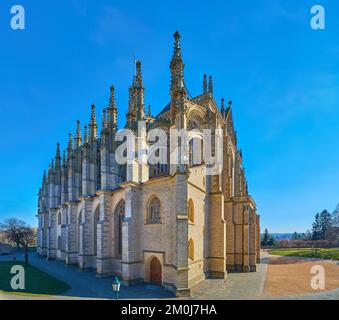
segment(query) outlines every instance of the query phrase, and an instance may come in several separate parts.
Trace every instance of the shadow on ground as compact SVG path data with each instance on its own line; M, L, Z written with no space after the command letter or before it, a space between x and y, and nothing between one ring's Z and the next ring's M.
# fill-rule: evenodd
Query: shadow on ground
M43 271L68 284L72 288L59 296L87 298L108 299L115 299L116 297L112 289L112 285L113 277L105 278L97 278L94 271L80 271L77 266L66 266L63 262L52 260L47 261L46 259L40 257L35 253L29 253L29 261L31 265ZM119 299L145 299L168 298L173 298L174 296L171 292L161 287L145 284L139 284L132 286L121 285L119 295ZM12 261L15 259L18 261L23 261L22 253L17 253L15 252L10 255L0 256L0 261Z

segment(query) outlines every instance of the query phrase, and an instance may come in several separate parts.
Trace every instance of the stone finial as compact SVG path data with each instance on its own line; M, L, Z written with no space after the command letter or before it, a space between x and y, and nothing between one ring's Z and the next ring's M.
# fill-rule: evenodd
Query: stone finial
M174 50L173 57L181 57L180 39L180 35L178 31L177 31L173 34L174 38Z
M170 63L171 75L171 84L170 88L171 96L173 96L174 92L180 92L186 94L187 94L184 83L184 64L183 59L181 54L180 39L180 35L177 31L174 34L174 46L173 55Z
M61 158L60 153L60 144L61 143L57 142L56 147L56 159L60 159Z
M209 76L208 91L209 93L213 94L213 89L212 76Z
M232 100L229 100L228 103L229 108L233 107L232 106Z
M95 110L95 106L93 103L91 106L91 123L92 125L96 124L96 117Z
M137 60L135 64L136 68L135 81L135 83L134 83L136 87L142 87L142 76L141 65L141 61L139 60Z
M207 91L207 78L206 74L204 74L203 79L203 93L205 94Z
M56 148L56 154L55 158L56 162L56 166L59 167L61 164L60 148L60 144L58 141Z
M75 139L75 143L76 147L80 147L82 143L82 138L80 125L80 121L78 119L77 122L77 126Z
M90 140L92 141L97 139L97 126L95 110L95 106L96 105L92 104L91 108L91 112L90 129Z
M107 124L110 131L116 131L117 127L117 109L115 99L115 90L113 84L110 88L110 94L109 105L107 109L107 113L108 121L107 119L108 124Z
M174 48L172 60L176 60L180 59L182 61L181 53L180 40L180 35L178 31L176 31L173 36L174 36Z
M68 153L68 159L70 159L72 155L73 151L73 142L72 133L69 133L69 138L67 151Z

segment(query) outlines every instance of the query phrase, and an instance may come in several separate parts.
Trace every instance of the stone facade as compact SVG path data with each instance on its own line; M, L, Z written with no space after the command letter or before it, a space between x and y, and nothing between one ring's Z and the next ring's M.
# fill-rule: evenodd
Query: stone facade
M125 128L137 131L138 121L146 121L147 129L162 128L168 133L170 129L212 129L212 136L217 128L223 130L223 164L221 174L206 175L207 165L202 162L193 163L191 156L189 164L169 165L151 165L141 157L124 165L117 164L115 152L119 144L116 140L117 128L117 109L112 86L108 107L103 110L101 130L99 138L95 110L93 106L89 125L84 128L83 139L79 120L74 139L70 132L68 146L61 158L59 145L39 191L38 217L39 221L38 236L38 253L49 259L59 259L68 264L76 264L82 269L94 269L100 277L117 275L128 285L140 282L150 282L166 286L178 296L190 295L190 288L207 277L226 279L228 271L254 272L260 257L260 227L255 202L249 194L242 161L242 153L237 147L237 139L232 120L232 102L226 109L222 98L220 110L213 96L212 78L204 76L202 93L196 97L190 97L184 82L184 65L181 53L179 33L175 33L174 51L170 66L171 73L170 102L156 117L152 116L150 109L145 113L144 96L140 61L136 61L136 73L129 91L129 102ZM150 143L145 132L135 141L145 146ZM192 138L192 151L196 139Z

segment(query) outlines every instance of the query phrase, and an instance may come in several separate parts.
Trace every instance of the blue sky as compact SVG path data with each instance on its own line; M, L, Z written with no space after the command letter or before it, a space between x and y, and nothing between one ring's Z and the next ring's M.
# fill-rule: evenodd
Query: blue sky
M185 64L185 81L191 94L198 95L201 91L203 74L213 75L214 93L218 102L222 97L233 100L233 111L239 146L243 150L244 160L250 191L256 201L262 220L262 227L274 232L304 231L310 227L314 214L325 208L332 211L339 202L339 143L339 1L277 0L182 1L180 5L165 1L101 1L59 0L47 1L3 0L0 4L0 114L1 118L0 161L1 178L0 189L0 219L15 216L36 225L36 195L43 173L55 151L55 144L59 141L66 148L68 131L74 131L77 118L83 124L89 121L90 105L95 102L99 119L103 107L107 105L110 85L115 84L120 126L124 124L129 87L132 77L134 56L142 61L146 100L146 104L151 104L153 114L159 112L169 101L169 65L173 44L172 32L179 30L182 36L182 47ZM16 32L10 28L10 9L12 4L22 4L26 11L26 30ZM322 4L326 11L326 30L316 30L310 28L311 8L315 4Z

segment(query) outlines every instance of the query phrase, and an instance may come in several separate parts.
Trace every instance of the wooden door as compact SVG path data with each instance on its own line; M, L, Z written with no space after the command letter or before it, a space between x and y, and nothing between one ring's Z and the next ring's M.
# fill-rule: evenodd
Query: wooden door
M158 285L161 285L162 283L162 270L160 261L155 257L151 260L150 267L150 283Z

